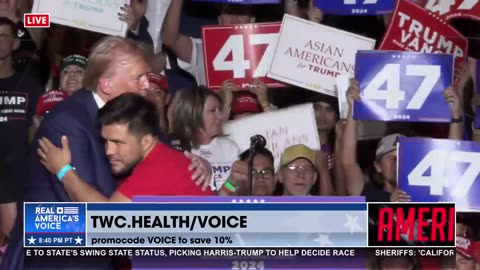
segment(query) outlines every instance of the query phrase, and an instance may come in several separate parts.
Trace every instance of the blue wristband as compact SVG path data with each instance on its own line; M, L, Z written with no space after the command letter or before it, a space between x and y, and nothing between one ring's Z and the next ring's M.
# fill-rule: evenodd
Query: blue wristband
M69 164L65 165L57 174L57 177L59 181L61 181L67 172L73 169L73 167Z

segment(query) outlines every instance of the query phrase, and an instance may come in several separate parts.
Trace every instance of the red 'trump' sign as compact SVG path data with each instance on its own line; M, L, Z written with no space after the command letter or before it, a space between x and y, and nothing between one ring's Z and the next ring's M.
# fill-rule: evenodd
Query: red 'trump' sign
M455 66L457 67L466 60L468 49L468 40L464 37L455 29L444 21L431 16L428 11L415 4L405 0L399 0L391 22L387 32L380 46L379 50L412 51L426 53L438 53L453 54L455 58Z
M278 40L281 23L260 23L258 24L253 24L222 26L206 26L202 28L203 36L204 55L207 84L210 89L220 89L225 80L231 79L242 88L248 88L248 85L256 78L260 79L270 87L283 87L284 85L272 79L266 77L273 58Z

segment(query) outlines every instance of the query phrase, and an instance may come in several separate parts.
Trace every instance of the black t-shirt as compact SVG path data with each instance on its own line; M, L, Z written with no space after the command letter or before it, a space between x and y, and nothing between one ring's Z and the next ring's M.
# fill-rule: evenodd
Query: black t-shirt
M366 202L389 202L390 200L390 193L370 183L365 183L361 196L365 196L366 200Z
M0 156L0 204L16 202L20 203L22 200L22 191L21 187L11 174L10 170L7 165L6 160Z
M39 97L43 92L43 87L37 82L29 77L20 73L16 73L8 78L0 79L0 151L3 161L8 169L9 173L13 178L15 182L20 184L25 172L25 160L29 147L28 137L29 133L29 128L33 123L33 118L37 101ZM0 185L0 189L4 188Z

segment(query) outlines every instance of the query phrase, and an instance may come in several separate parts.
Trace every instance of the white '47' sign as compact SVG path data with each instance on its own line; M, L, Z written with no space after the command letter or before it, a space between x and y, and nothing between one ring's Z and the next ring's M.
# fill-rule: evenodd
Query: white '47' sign
M417 138L400 138L398 150L398 187L406 192L411 196L413 201L422 201L426 202L443 201L453 201L457 203L457 207L466 208L476 208L480 209L480 144L475 142Z
M355 103L353 118L361 120L392 121L444 122L449 122L451 117L451 110L444 100L443 95L444 90L451 84L453 72L453 59L452 55L427 54L404 52L359 51L356 56L356 65L355 76L359 83L361 94L361 101Z
M224 81L228 80L232 80L242 88L248 88L254 79L259 79L266 83L268 87L283 87L284 85L272 79L266 77L268 70L270 67L278 40L280 27L280 23L267 23L265 24L253 24L221 26L206 26L202 28L203 34L204 59L206 72L207 86L212 89L220 89Z
M471 18L475 19L480 20L480 0L427 0L425 6L426 9L447 20L452 18L461 17Z

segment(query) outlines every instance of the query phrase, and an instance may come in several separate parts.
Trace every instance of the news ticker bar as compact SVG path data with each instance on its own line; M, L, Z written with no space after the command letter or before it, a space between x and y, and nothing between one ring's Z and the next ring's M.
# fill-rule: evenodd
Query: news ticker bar
M142 248L219 247L349 247L419 245L424 246L455 246L455 211L454 204L378 204L356 203L255 203L249 204L227 203L182 203L24 203L24 247L95 247Z
M107 248L103 249L93 248L59 249L34 248L25 250L26 259L31 258L88 257L100 256L121 257L132 257L132 269L146 269L150 268L159 269L328 269L346 269L361 268L367 264L367 258L372 256L378 258L396 258L401 257L409 259L416 258L448 258L455 259L455 248L400 248L396 249L376 248L350 248L345 248L167 248L145 249L119 249Z

